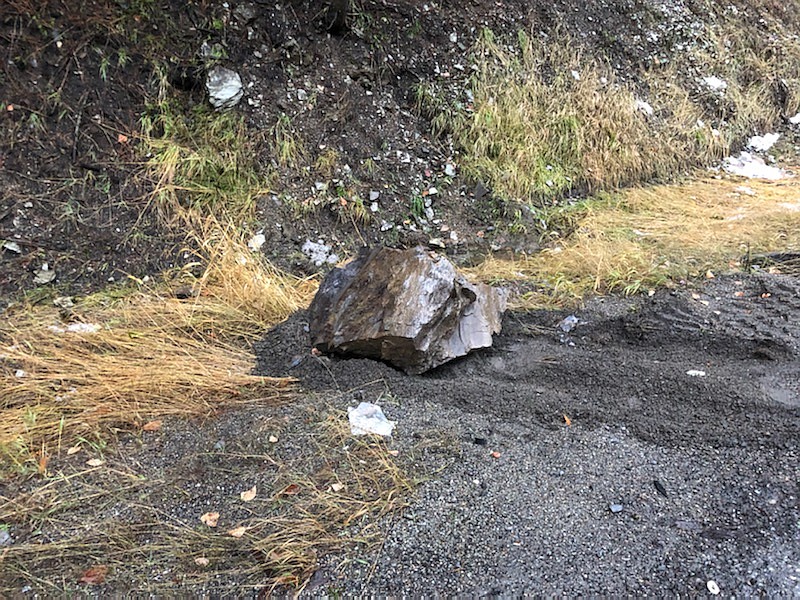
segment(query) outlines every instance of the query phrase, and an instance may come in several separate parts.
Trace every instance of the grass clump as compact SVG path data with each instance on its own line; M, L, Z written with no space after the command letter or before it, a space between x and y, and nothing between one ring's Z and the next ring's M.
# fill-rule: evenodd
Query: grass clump
M224 216L233 220L247 219L252 216L257 197L269 191L269 181L259 170L254 159L258 139L254 139L247 131L242 117L232 112L216 112L204 107L197 107L186 114L169 101L165 101L141 118L142 142L148 155L147 170L154 181L152 196L159 213L168 220L189 210L206 215Z
M784 117L793 115L800 106L800 44L773 20L762 21L767 31L727 16L705 30L703 41L681 53L681 66L669 61L637 72L638 85L619 81L609 64L582 51L581 44L562 34L539 40L520 31L514 43L497 38L485 29L475 48L477 70L471 83L474 105L470 110L444 111L441 97L422 87L417 100L436 109L435 129L450 128L457 144L464 150L463 169L468 176L488 183L501 199L521 202L536 210L556 205L570 192L588 193L654 181L669 181L687 170L719 160L749 136L770 130ZM704 80L711 75L725 82L723 89L712 89Z
M498 196L538 206L548 205L574 188L592 191L643 181L721 156L724 146L712 136L695 135L700 111L690 103L673 103L671 114L660 124L649 116L630 88L617 82L612 69L602 61L589 57L568 39L559 42L534 40L521 31L514 46L506 47L486 30L477 46L478 71L473 79L474 109L455 129L455 139L465 150L465 169L470 176L490 182Z
M103 435L116 428L136 428L157 415L207 415L224 406L256 400L276 400L286 396L290 380L251 376L254 358L246 343L308 302L314 291L314 283L282 274L246 247L231 231L207 222L201 254L208 266L200 278L192 282L197 296L187 301L176 300L166 289L140 289L116 300L101 293L87 298L67 311L49 307L20 306L8 310L0 324L0 386L4 391L0 412L0 453L4 472L36 471L41 462L76 438Z
M705 277L707 273L742 268L742 258L753 253L800 249L800 205L797 201L798 183L790 179L779 182L749 182L744 188L735 180L706 179L682 184L630 189L583 205L583 216L576 221L574 234L538 254L510 261L491 259L471 271L473 276L486 281L517 281L536 286L536 290L518 298L518 307L525 308L571 305L592 293L616 291L634 293L691 278Z

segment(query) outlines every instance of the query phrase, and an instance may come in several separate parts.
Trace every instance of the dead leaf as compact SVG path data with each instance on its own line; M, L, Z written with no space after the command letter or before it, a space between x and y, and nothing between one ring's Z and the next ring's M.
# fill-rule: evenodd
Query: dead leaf
M227 534L235 538L241 538L249 528L244 526L240 526L235 528L228 531Z
M210 562L208 558L202 557L196 557L194 560L195 564L199 566L204 567L208 566Z
M123 144L127 143L129 139L125 134L119 132L118 137L118 143Z
M247 502L252 501L256 497L257 491L257 487L253 486L251 489L244 491L240 493L240 497L242 501Z
M106 462L102 459L97 458L93 458L88 460L87 460L86 464L91 467L98 467L104 464Z
M162 425L162 420L155 420L144 424L142 428L145 431L151 432L156 431L160 429Z
M200 520L206 525L210 527L216 527L220 516L219 512L208 512L201 515Z
M398 456L399 454L399 450L388 450L387 453L392 456Z
M497 459L501 457L501 453L497 451L492 451L491 454L492 457L496 459Z
M39 474L44 475L46 472L48 462L49 458L46 454L42 454L39 459L38 466L38 470Z
M762 293L760 297L763 299L766 299L771 297L771 293L767 293Z
M567 414L563 414L563 417L565 422L568 427L571 426L572 422L570 418L569 418Z
M92 585L101 584L105 582L105 579L109 569L104 565L99 565L88 569L84 572L78 581L78 583L82 583Z
M742 297L745 295L743 291L736 291L734 294L735 297Z
M293 483L286 487L281 493L283 495L297 495L301 490L300 485Z
M331 488L333 492L338 492L345 488L344 484L338 482L331 485Z
M77 446L70 447L67 451L67 455L70 456L75 454L81 450L81 446L79 445L75 445Z
M715 274L710 270L709 269L706 273L706 278L709 279L713 279L715 278Z

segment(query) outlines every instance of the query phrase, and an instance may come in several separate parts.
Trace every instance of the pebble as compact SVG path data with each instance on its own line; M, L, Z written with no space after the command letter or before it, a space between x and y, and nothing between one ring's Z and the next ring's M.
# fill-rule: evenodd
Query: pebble
M609 508L612 513L618 513L622 511L623 509L623 505L621 504L613 503L609 505Z

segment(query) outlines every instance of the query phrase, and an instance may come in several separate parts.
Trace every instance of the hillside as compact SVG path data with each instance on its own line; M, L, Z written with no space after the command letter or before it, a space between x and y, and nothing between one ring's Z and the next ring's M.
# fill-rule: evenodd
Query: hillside
M795 174L800 144L800 3L765 0L629 0L617 2L353 0L344 21L316 0L237 1L95 0L84 2L12 0L0 6L0 588L5 594L143 591L251 595L300 589L328 594L696 594L789 595L800 593L797 464L800 216ZM305 310L323 275L364 248L380 244L400 248L423 245L448 257L471 278L510 289L512 307L494 347L421 376L404 376L383 364L310 355ZM347 430L346 408L364 400L380 403L400 423L395 438L355 439ZM229 80L228 106L212 107L207 83L214 74ZM571 313L581 325L570 336L558 326Z

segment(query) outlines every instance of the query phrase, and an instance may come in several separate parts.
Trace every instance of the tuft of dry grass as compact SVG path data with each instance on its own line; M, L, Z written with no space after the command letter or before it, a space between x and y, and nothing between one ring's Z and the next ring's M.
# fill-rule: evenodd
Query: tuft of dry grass
M485 29L474 49L478 69L470 82L475 103L472 111L443 110L442 100L430 86L418 89L418 103L430 112L436 130L452 130L454 141L464 150L463 170L469 177L490 183L497 197L526 204L538 211L558 203L569 191L593 192L649 182L673 180L689 169L719 160L749 136L770 130L784 117L793 115L800 105L800 43L778 20L766 19L758 26L744 22L743 18L729 15L706 27L703 38L673 61L649 67L635 74L638 85L619 80L609 64L582 51L581 44L560 31L544 41L519 32L516 40L502 39ZM711 90L703 81L704 76L720 77L728 86L723 90Z
M682 184L630 189L586 205L573 235L535 255L511 260L490 259L469 271L471 276L488 282L507 281L525 282L537 289L518 298L517 306L521 308L574 304L590 293L617 291L632 293L688 278L705 276L708 272L741 268L741 259L749 253L800 249L800 204L797 199L800 184L794 179L772 182L709 178Z
M109 570L108 582L132 591L163 592L203 584L210 589L274 589L279 586L302 588L316 569L320 554L355 545L368 549L381 540L378 519L403 506L412 486L383 438L352 438L345 414L328 408L317 410L298 407L292 420L308 424L293 433L293 441L306 451L281 457L280 446L273 446L269 454L248 456L253 462L243 462L242 454L219 452L214 459L223 466L226 479L214 481L235 489L256 478L262 482L255 499L244 505L235 496L218 508L222 516L218 529L199 523L202 501L194 509L197 514L185 514L184 475L175 467L177 477L151 478L125 464L112 463L99 469L71 468L14 498L0 497L0 522L14 522L18 527L38 531L41 541L26 541L9 546L0 557L0 593L17 593L22 582L33 584L38 591L74 593L79 575L92 564L101 564ZM243 534L236 538L229 533L232 528L244 528Z
M196 297L186 301L175 299L165 290L143 288L115 301L101 293L86 299L65 312L52 307L19 306L5 314L0 326L0 387L4 390L0 412L0 453L5 464L3 470L38 470L45 456L60 451L63 443L119 427L134 428L159 415L208 415L222 407L255 400L273 401L288 396L290 380L251 376L254 358L246 343L308 302L316 287L313 281L294 278L279 272L251 250L232 231L207 222L200 252L208 266L195 284Z

